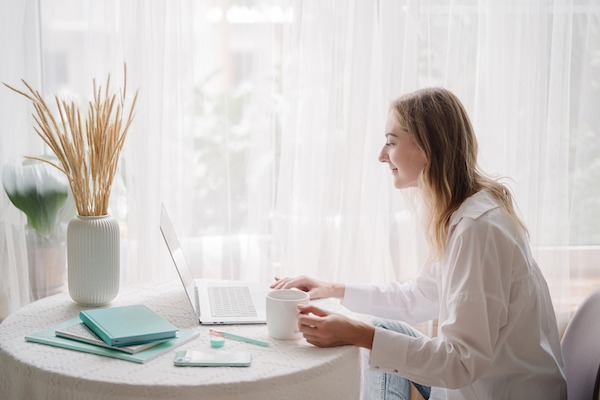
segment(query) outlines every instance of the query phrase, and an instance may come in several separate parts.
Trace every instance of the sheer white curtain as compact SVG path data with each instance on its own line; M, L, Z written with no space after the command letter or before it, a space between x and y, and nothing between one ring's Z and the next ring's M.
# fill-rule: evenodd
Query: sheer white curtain
M221 1L19 1L2 2L1 52L10 56L0 66L0 80L15 84L23 77L48 96L58 92L85 98L91 90L91 77L101 81L112 71L114 85L121 83L123 61L127 62L129 90L140 88L138 111L126 145L111 199L111 212L118 217L122 227L123 282L175 278L157 227L161 201L166 204L196 275L269 281L273 275L309 274L327 280L371 282L411 278L423 262L426 253L418 223L407 209L405 196L392 188L388 169L377 161L389 102L402 93L437 84L453 90L464 102L473 120L480 142L480 163L487 172L508 177L530 232L534 250L550 286L563 324L576 303L599 282L592 260L600 242L600 168L596 161L600 150L598 69L600 10L594 2L541 0L536 2L454 1L247 1L242 3ZM2 194L0 222L0 304L10 311L28 302L24 218ZM32 131L29 105L8 90L0 89L0 152L2 159L43 152L41 143Z
M92 78L103 86L110 73L112 89L123 85L123 63L127 64L129 92L139 89L139 96L134 124L126 140L120 169L115 179L108 210L120 220L122 281L154 280L174 275L162 246L158 224L161 201L170 206L174 219L183 226L192 203L191 192L192 93L193 39L191 3L179 1L114 1L102 2L65 0L45 2L3 1L1 13L3 31L1 50L4 55L0 75L2 81L19 88L23 78L42 93L51 104L54 94L85 102L92 94ZM0 295L0 318L30 301L28 257L24 234L26 219L9 201L3 190L1 198L0 235L1 284ZM24 156L43 154L42 140L34 133L30 103L4 87L0 90L1 133L0 150L3 162Z
M0 4L0 48L4 55L0 68L0 80L5 81L11 77L24 78L33 85L40 86L41 75L39 11L36 0L19 2L4 2ZM0 200L0 319L29 301L29 276L27 268L19 267L27 264L27 251L25 243L24 218L12 205L2 189ZM2 164L14 156L31 150L36 155L42 153L42 144L35 138L24 133L30 131L28 111L25 105L15 100L3 86L0 97L0 160Z
M405 210L400 194L393 190L388 168L376 160L384 141L384 126L389 102L404 91L415 89L419 82L404 75L416 73L409 68L416 64L411 51L417 48L413 45L403 46L410 38L404 38L408 17L401 2L333 2L295 1L294 18L286 44L290 59L284 78L284 97L289 100L290 111L283 130L275 238L281 242L283 275L304 273L331 280L372 282L383 281L410 275L417 266L417 242L413 221Z
M290 101L290 115L282 145L282 165L279 182L288 187L279 191L278 214L282 226L276 237L283 242L286 274L305 272L329 279L369 282L411 275L423 260L417 226L392 188L386 169L377 165L376 155L383 142L383 129L388 102L396 96L421 87L440 85L453 90L464 102L471 115L480 141L480 162L483 169L494 176L506 176L530 231L532 246L550 286L562 326L580 300L600 283L593 259L598 255L600 213L597 198L600 189L598 117L589 111L600 104L597 63L600 9L597 3L568 1L448 2L408 1L344 2L297 1L287 47L292 59L284 94Z

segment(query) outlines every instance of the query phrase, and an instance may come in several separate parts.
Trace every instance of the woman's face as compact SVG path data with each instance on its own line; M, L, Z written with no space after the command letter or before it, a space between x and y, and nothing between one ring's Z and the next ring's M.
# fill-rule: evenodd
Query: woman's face
M392 173L394 180L394 186L399 189L410 187L418 187L420 174L427 161L425 154L420 147L416 145L409 135L407 130L396 122L391 113L388 117L385 130L386 143L382 149L379 156L379 161L388 164Z

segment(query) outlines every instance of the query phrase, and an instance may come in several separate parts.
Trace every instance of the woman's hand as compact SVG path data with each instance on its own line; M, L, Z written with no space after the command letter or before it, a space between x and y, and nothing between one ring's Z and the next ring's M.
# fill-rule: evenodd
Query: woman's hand
M286 289L297 288L308 293L311 299L325 298L328 297L343 298L345 290L344 285L338 284L333 284L318 280L305 276L299 276L292 278L281 278L275 277L275 282L269 286L273 289Z
M307 342L318 347L331 347L347 345L353 345L366 348L371 349L375 330L373 326L367 324L335 313L331 313L311 305L301 305L298 307L300 314L298 320L299 328Z

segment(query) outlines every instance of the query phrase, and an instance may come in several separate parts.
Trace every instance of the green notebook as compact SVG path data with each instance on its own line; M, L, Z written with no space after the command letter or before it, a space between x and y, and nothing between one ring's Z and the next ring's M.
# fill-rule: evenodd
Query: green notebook
M131 354L66 338L55 336L55 331L81 322L80 318L76 318L64 322L56 326L50 327L41 331L25 336L26 341L39 343L104 356L140 363L144 363L154 359L188 342L197 337L199 333L192 330L179 330L177 337L135 354Z
M174 338L178 329L167 320L156 313L146 306L141 304L129 306L106 308L102 308L86 310L80 312L80 319L107 344L113 346L120 346L140 344L163 339Z

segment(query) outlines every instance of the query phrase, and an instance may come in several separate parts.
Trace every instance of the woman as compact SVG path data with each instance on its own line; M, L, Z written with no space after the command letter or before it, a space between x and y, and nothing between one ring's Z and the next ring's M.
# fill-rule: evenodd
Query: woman
M439 398L458 399L566 399L566 385L557 325L547 285L530 251L526 228L516 214L510 192L504 185L485 176L477 167L477 142L467 113L456 96L441 87L416 91L398 99L391 104L385 131L386 141L378 160L389 165L396 188L418 187L423 201L425 233L431 250L430 260L421 270L415 281L378 286L353 284L332 284L307 277L276 279L271 288L298 288L309 292L311 298L338 297L351 310L392 320L376 321L375 326L324 311L311 305L300 308L299 326L307 341L317 346L326 347L350 344L370 349L368 379L377 379L383 398L403 398L408 379L415 383L425 397ZM438 336L431 338L419 334L407 325L438 318Z

